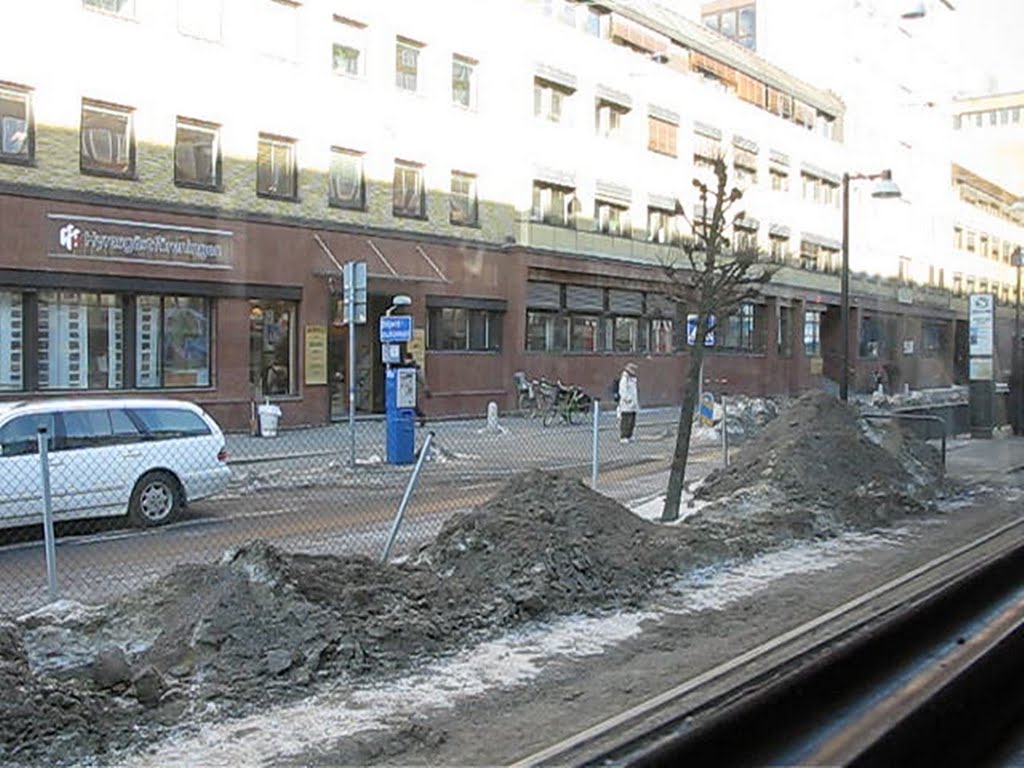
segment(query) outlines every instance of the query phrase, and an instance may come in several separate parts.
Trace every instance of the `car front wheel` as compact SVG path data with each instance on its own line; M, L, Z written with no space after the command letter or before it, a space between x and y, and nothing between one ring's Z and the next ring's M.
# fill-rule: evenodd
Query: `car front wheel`
M168 472L154 471L146 474L137 482L133 491L129 507L129 516L135 524L144 527L150 527L165 524L176 517L182 507L182 493L177 479Z

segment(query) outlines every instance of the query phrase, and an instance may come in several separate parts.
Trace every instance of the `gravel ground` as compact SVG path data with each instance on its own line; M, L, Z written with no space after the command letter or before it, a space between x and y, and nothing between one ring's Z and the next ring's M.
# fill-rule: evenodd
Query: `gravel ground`
M290 554L258 541L228 553L218 563L180 567L148 588L100 607L62 602L0 625L0 683L18 694L0 699L0 748L10 764L110 763L146 755L168 734L179 740L282 706L299 706L310 697L338 687L400 685L434 665L529 629L535 639L574 615L596 623L617 616L646 616L652 601L677 600L701 589L700 574L785 551L799 542L827 540L932 516L956 489L940 482L934 449L889 429L863 427L854 409L813 393L798 400L744 448L738 463L708 478L697 493L706 506L675 526L654 525L572 478L536 470L514 478L493 498L473 511L452 518L433 541L402 563L384 565L365 558ZM381 745L371 733L321 755L328 764L398 760L443 749L447 730L412 723ZM641 618L630 629L597 623L571 643L599 648L603 631L621 639L639 631ZM474 762L470 756L447 756L457 762Z

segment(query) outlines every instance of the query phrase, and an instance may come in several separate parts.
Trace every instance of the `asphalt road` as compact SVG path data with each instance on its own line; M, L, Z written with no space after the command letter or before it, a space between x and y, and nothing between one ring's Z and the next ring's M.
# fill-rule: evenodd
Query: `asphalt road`
M235 478L227 494L193 503L180 520L158 529L131 529L122 518L58 526L58 596L88 602L102 601L152 580L182 563L215 562L226 551L258 538L292 551L380 556L412 470L410 466L397 467L374 459L377 436L364 427L360 437L357 467L351 468L341 450L348 442L347 430L332 427L287 433L272 441L229 435ZM516 472L535 467L564 469L589 480L591 472L592 425L543 427L538 422L519 419L497 432L487 432L482 422L445 422L435 425L435 450L431 452L412 496L392 556L406 555L433 536L451 512L471 508L487 499ZM634 443L620 444L613 419L604 419L599 433L600 461L599 490L627 502L641 500L664 490L674 440L669 429L670 419L649 416L639 426ZM0 533L0 593L8 611L23 612L47 603L45 555L37 526ZM694 446L689 478L701 477L721 460L718 446Z

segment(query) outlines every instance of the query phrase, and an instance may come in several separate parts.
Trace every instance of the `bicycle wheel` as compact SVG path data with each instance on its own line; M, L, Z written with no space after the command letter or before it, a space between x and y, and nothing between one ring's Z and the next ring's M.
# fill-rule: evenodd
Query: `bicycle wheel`
M518 412L523 416L530 418L534 417L536 414L535 410L536 404L535 398L531 397L529 393L524 391L519 393L517 404Z
M543 419L543 426L548 427L558 418L560 409L554 401L544 412Z
M567 423L574 425L578 423L582 420L582 416L583 410L582 405L579 399L573 398L567 405L565 416Z

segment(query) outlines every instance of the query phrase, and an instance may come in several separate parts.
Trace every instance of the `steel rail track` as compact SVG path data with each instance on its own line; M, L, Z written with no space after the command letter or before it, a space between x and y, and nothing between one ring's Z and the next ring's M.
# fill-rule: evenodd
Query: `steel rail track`
M1013 680L1015 689L1024 675L1004 675L1006 665L1024 665L1024 519L1005 525L912 570L683 683L545 749L516 761L513 766L590 765L655 765L908 764L928 752L935 764L951 764L944 758L956 753L967 759L973 748L1024 712L1024 691L1006 691L1004 681ZM998 689L1006 711L992 713L987 685ZM969 723L974 737L966 739L963 726ZM963 716L965 702L974 708L970 717Z

